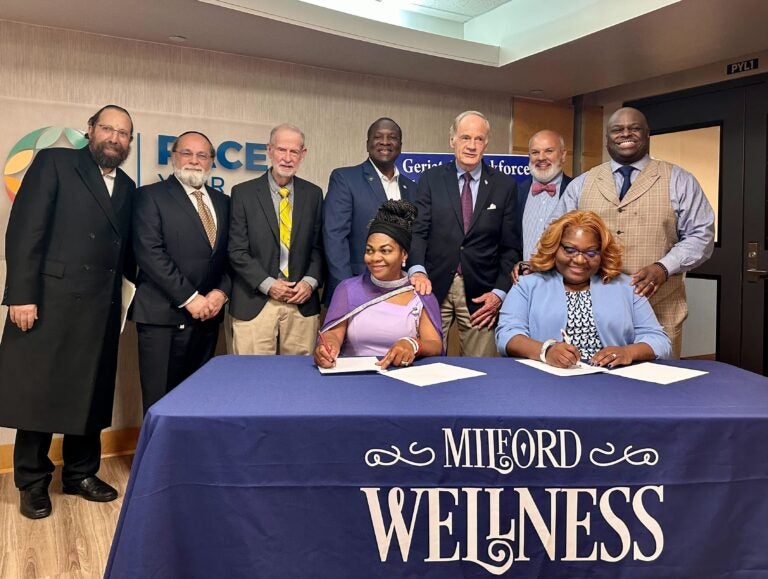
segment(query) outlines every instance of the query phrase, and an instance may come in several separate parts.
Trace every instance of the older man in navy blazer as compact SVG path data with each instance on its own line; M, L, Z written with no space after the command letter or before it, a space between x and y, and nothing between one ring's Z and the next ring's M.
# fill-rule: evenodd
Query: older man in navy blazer
M389 199L400 199L412 201L415 195L416 183L398 173L395 162L401 151L402 143L402 130L396 122L388 118L379 118L368 128L366 145L369 157L360 165L335 169L331 174L323 211L323 235L329 275L324 298L328 304L336 286L343 280L365 272L364 256L369 221L374 217L379 206Z
M457 116L450 128L450 144L455 154L455 161L429 169L420 177L416 201L418 216L413 228L413 241L409 258L411 282L421 294L432 290L440 303L444 340L452 323L456 322L459 332L460 354L471 356L497 356L493 329L503 300L511 284L510 273L515 263L520 259L521 247L516 219L516 183L509 177L481 162L488 145L490 125L485 116L475 111L466 111Z

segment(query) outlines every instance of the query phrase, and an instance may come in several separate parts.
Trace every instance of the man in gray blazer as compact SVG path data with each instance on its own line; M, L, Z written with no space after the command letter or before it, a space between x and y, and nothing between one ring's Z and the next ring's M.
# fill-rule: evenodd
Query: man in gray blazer
M304 134L297 126L282 124L272 129L267 151L272 166L264 176L233 186L229 247L230 264L235 274L231 297L230 312L233 318L233 349L236 354L310 354L314 347L319 321L319 305L318 289L322 281L323 264L321 230L322 216L322 190L317 186L295 176L307 153Z

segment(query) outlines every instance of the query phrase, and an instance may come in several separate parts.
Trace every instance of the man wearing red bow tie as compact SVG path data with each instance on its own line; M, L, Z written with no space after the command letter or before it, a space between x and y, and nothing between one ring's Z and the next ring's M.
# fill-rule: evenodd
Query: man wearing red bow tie
M540 130L529 139L529 166L531 177L519 185L517 218L520 235L523 241L523 259L527 261L535 251L539 238L551 220L551 214L564 190L572 179L563 173L563 164L567 153L563 136L551 130Z

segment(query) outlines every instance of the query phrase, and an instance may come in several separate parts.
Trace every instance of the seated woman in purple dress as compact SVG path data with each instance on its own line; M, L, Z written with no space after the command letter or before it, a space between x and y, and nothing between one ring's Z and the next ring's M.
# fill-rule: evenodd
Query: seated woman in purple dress
M411 241L411 225L416 216L417 209L411 202L389 200L381 206L369 227L364 260L369 272L343 281L334 292L321 333L321 338L314 352L315 363L322 368L332 367L337 356L384 356L379 363L383 370L389 366L408 366L417 357L441 355L442 351L441 326L438 302L433 294L419 295L415 291L403 269Z

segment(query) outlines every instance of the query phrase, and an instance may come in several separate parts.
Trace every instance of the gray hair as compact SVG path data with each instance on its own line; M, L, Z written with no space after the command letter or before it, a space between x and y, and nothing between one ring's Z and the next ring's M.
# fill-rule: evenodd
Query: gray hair
M488 135L491 131L490 124L486 116L481 113L477 111L469 110L461 113L455 118L449 130L449 135L451 139L455 138L458 126L463 119L467 117L472 115L480 117L485 123Z
M556 136L562 149L566 149L566 146L564 138L561 134L556 131L549 129L542 129L533 134L530 138L528 142L528 147L530 151L532 140L543 133L549 133Z
M301 146L303 150L305 143L305 134L295 125L288 123L283 123L276 126L270 131L269 144L274 146L274 138L277 132L283 130L287 130L299 134L301 138Z

